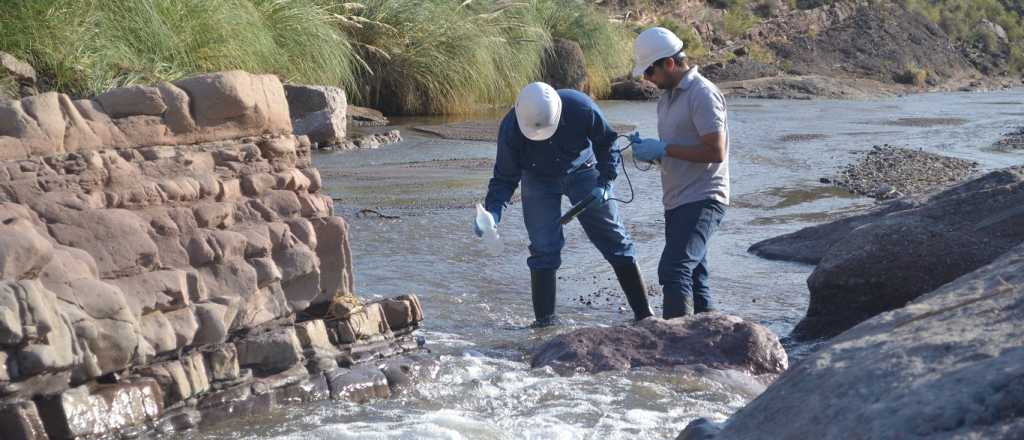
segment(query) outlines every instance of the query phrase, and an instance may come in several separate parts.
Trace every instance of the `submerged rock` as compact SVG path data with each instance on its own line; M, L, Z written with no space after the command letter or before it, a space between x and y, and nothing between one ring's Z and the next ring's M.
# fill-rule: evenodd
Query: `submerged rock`
M578 372L596 372L644 367L667 367L702 364L712 368L738 370L757 375L782 373L788 366L788 358L776 335L763 326L733 316L717 313L705 313L689 317L664 320L653 318L644 320L634 326L598 327L585 328L560 335L536 348L532 354L531 364L533 368L550 366L563 373Z
M1021 439L1024 433L1024 324L1024 244L1010 250L993 263L945 285L901 309L884 313L847 331L779 377L763 394L731 417L716 435L717 428L705 422L693 422L686 432L694 432L706 428L707 435L680 436L687 439L745 440L798 438L833 439L856 437L866 439L909 438L954 438Z

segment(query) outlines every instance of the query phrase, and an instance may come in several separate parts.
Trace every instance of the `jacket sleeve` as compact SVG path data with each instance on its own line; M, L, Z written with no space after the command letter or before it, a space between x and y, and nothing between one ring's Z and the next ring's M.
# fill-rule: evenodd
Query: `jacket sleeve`
M503 122L499 131L496 157L493 175L489 182L487 194L485 200L485 209L496 214L500 217L503 209L507 206L519 184L521 178L520 155L522 146L515 134L510 132L509 126L514 126L507 117Z
M614 144L618 135L610 126L597 106L592 104L590 127L588 135L592 144L597 162L597 169L600 174L598 185L604 185L616 179L618 172L618 167L621 160L621 153L614 151Z

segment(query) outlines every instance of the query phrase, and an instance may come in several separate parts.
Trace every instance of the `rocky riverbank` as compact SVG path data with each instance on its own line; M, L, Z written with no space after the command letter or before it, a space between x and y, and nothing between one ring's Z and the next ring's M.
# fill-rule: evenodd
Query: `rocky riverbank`
M333 398L360 401L387 396L410 379L428 359L414 358L390 363L383 358L420 349L414 333L423 318L418 299L412 294L366 304L355 294L346 220L334 215L332 198L322 193L320 172L310 164L310 136L295 135L284 86L273 76L234 71L191 78L173 83L115 89L87 101L50 92L0 104L0 154L0 437L13 440L129 436L151 427L166 432L269 411L280 404ZM334 130L322 138L345 136Z
M847 438L853 435L864 439L909 438L957 438L1018 439L1024 432L1024 396L1020 384L1024 374L1024 353L1021 349L1024 304L1024 246L1018 245L984 266L910 302L908 306L884 313L849 329L787 371L760 396L720 425L701 419L690 424L678 440L746 440L792 438Z
M971 161L943 156L922 151L884 145L874 147L863 155L856 163L849 165L836 176L821 179L821 183L831 183L857 194L881 200L893 199L909 195L920 194L961 181L969 175L977 168L978 164Z

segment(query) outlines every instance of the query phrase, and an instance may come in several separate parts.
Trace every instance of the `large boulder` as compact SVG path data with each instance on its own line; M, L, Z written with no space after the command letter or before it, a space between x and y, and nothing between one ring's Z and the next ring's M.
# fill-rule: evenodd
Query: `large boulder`
M284 85L293 127L294 134L308 136L311 141L322 147L340 144L346 136L346 125L347 99L344 90L335 87L319 86L291 85Z
M872 316L901 307L921 295L991 262L1000 255L1024 240L1024 166L992 172L975 180L961 184L928 198L918 207L890 213L854 229L830 246L808 281L811 297L807 315L794 330L794 336L805 339L833 336Z
M542 59L542 77L544 81L556 89L569 89L584 90L587 79L587 70L585 57L581 46L574 41L556 38L549 47L545 49Z
M643 80L625 79L615 82L611 86L611 94L610 99L619 100L638 100L645 101L658 99L662 92L651 82Z
M884 313L845 332L783 374L764 393L729 419L714 440L799 438L832 439L856 437L862 439L910 438L917 439L1016 439L1024 437L1024 352L1021 348L1024 331L1024 245L1018 245L991 264L951 282L900 309Z
M734 316L717 313L707 313L683 318L664 320L653 318L642 321L635 326L598 327L584 328L558 336L535 349L530 360L533 368L550 366L561 372L596 372L612 370L625 370L637 367L670 367L678 365L703 365L718 369L741 370L755 375L783 373L788 366L788 358L777 336L767 328Z

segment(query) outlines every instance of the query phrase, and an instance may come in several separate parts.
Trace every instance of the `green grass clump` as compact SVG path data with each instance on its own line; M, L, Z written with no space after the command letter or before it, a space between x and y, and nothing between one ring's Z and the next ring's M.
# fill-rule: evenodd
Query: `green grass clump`
M340 29L334 24L335 18L329 11L310 0L85 0L73 1L51 0L12 0L0 21L0 48L27 59L50 83L50 88L78 96L91 96L113 87L177 79L197 73L233 69L279 74L282 79L348 86L355 84L356 64Z
M365 0L355 13L348 34L359 55L366 63L369 71L360 81L360 90L366 104L390 113L421 114L472 112L480 105L511 102L520 87L538 77L542 50L549 42L547 35L531 24L532 15L522 5L504 7L488 4L468 4L462 7L444 0L427 0L420 2L397 0Z
M498 105L509 105L522 85L540 78L541 55L554 36L579 42L589 70L588 91L600 98L608 93L612 78L626 74L631 66L632 33L583 0L533 0L512 3L500 0L420 0L216 0L0 0L4 3L0 17L0 48L30 62L40 74L42 88L86 98L114 87L174 80L199 73L235 69L279 75L285 81L343 87L353 103L377 107L392 114L466 113Z

